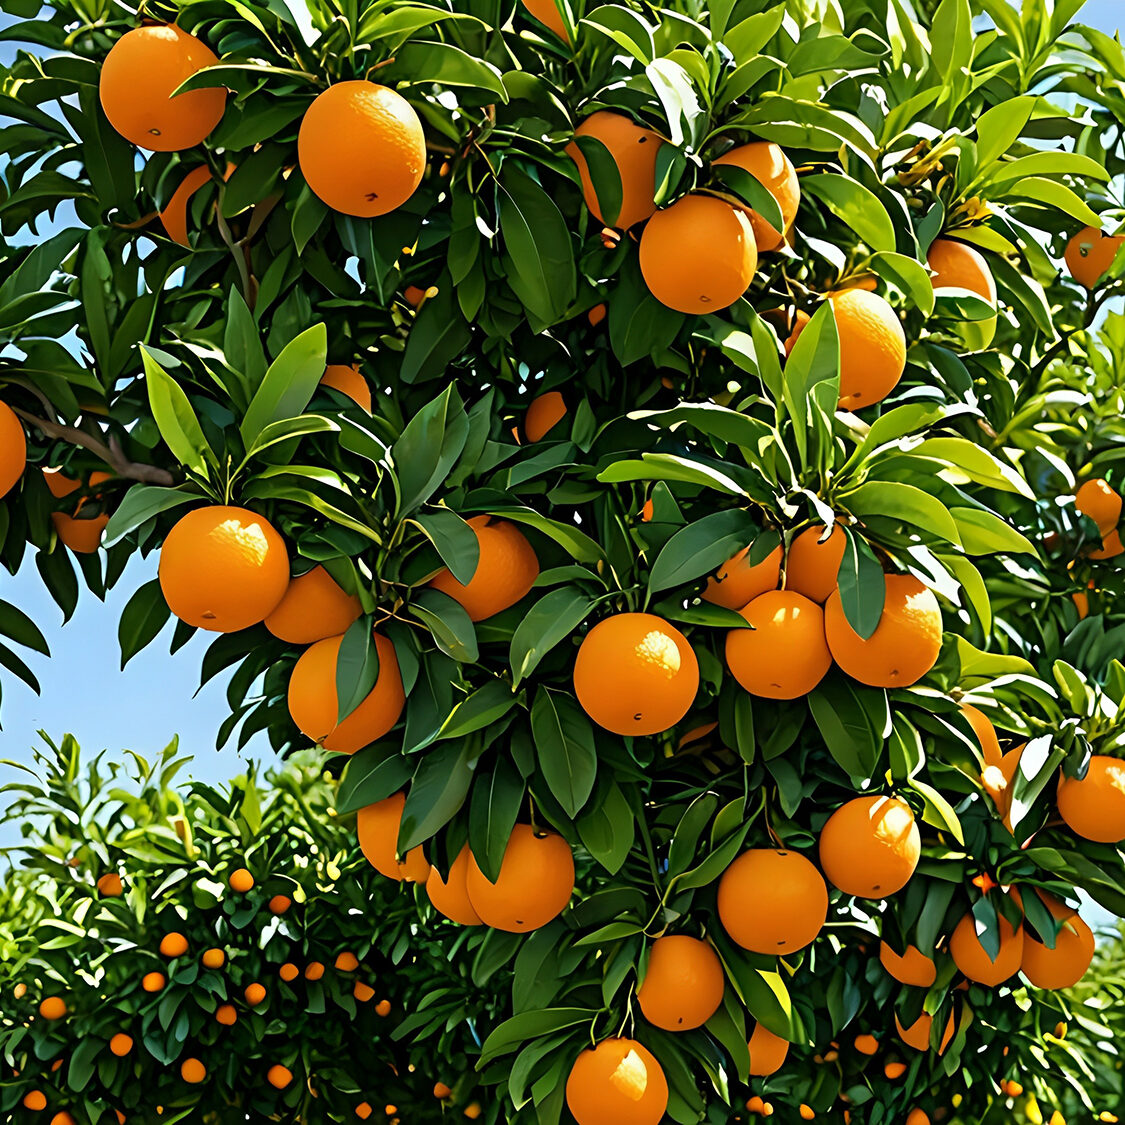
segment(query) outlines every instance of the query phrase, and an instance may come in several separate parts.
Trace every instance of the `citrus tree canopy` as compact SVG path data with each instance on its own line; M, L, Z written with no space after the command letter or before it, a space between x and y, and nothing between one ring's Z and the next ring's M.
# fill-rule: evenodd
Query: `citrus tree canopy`
M6 73L0 300L0 556L12 572L30 557L64 613L118 581L131 554L159 552L159 576L133 592L120 624L121 660L210 631L202 679L232 670L220 747L264 732L283 754L316 746L338 783L333 802L303 806L345 820L384 886L346 888L375 949L428 986L393 1033L416 1067L450 1061L436 1101L487 1121L635 1125L766 1116L914 1125L1065 1105L1108 1114L1089 1056L1058 1033L1094 950L1077 892L1125 915L1125 687L1121 520L1125 322L1108 302L1121 292L1122 46L1079 21L1081 0L722 0L695 2L207 0L147 5L1 0L23 49ZM189 1114L236 1080L241 1057L202 1016L211 998L257 1010L270 996L240 972L172 1003L167 968L144 971L132 1009L147 1031L90 1027L55 1070L61 1043L113 989L114 962L70 974L8 924L40 1007L4 1008L5 1105L97 1118L177 1104ZM252 1087L282 1119L350 1118L360 1079L298 1029ZM223 875L259 918L261 866L229 871L226 850L209 873L183 866L170 948L203 940L185 903ZM18 650L45 648L35 622L3 603L3 673L35 683ZM54 912L58 948L91 937L106 908L86 890ZM120 924L151 935L162 884L144 884ZM132 877L124 843L84 860L88 876ZM303 1028L319 1011L315 992L295 992ZM119 1064L108 1031L137 1042ZM243 919L225 893L207 907Z

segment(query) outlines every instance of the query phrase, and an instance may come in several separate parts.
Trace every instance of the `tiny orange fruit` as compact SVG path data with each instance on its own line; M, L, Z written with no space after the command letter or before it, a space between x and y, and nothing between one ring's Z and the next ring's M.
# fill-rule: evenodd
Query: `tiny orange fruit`
M267 993L265 988L261 983L253 982L246 987L244 991L244 997L247 1004L252 1007L258 1006L265 1000Z
M48 1103L45 1095L41 1091L33 1090L26 1094L22 1100L23 1106L29 1110L38 1111L46 1109Z
M164 936L159 945L159 950L162 955L170 958L174 958L184 955L188 949L188 943L186 937L182 934L175 931Z
M288 912L292 905L292 900L287 896L278 894L274 896L269 900L268 907L269 912L274 915L282 915Z
M66 1017L68 1009L66 1003L60 996L50 996L43 999L39 1006L39 1013L42 1018L49 1021L56 1021Z
M226 955L223 949L217 948L212 948L207 950L202 954L201 961L205 968L216 969L222 968L226 960Z
M123 891L123 884L119 874L112 872L103 875L99 878L96 885L99 893L102 897L118 897L122 895Z
M146 973L142 980L142 987L144 991L151 993L155 993L160 991L164 988L166 981L164 974L157 971Z
M293 1075L291 1071L278 1063L269 1068L267 1075L267 1079L270 1085L280 1090L288 1087L293 1082Z
M306 978L311 981L319 981L324 975L325 971L325 967L321 962L313 961L306 966L304 974Z
M1063 259L1073 279L1087 289L1094 289L1112 265L1119 247L1125 239L1121 236L1107 236L1097 228L1085 227L1068 241Z
M247 893L253 889L255 885L255 881L253 876L250 871L245 868L238 868L230 874L228 881L229 886L237 893Z
M433 1091L433 1095L436 1099L443 1100L451 1096L452 1092L451 1088L443 1082L439 1082L434 1083Z
M109 1049L112 1054L118 1057L123 1057L127 1055L132 1051L134 1044L134 1040L129 1035L122 1033L117 1033L111 1039L109 1043Z
M364 982L360 981L356 981L353 988L353 995L357 1001L364 1003L369 1002L375 996L375 991L371 986Z
M385 999L379 1001L375 1007L376 1014L381 1017L386 1017L392 1012L392 1006L389 1000Z
M229 1004L222 1004L216 1010L215 1017L217 1022L224 1026L233 1026L237 1021L237 1011L233 1005Z
M338 954L334 964L335 970L343 972L352 972L358 969L360 963L355 954L349 951L345 951Z
M299 976L300 972L298 966L288 961L279 967L279 975L282 980L287 983L291 983Z
M854 1043L855 1049L860 1053L868 1056L872 1056L877 1053L879 1046L878 1040L872 1034L861 1034L856 1036Z

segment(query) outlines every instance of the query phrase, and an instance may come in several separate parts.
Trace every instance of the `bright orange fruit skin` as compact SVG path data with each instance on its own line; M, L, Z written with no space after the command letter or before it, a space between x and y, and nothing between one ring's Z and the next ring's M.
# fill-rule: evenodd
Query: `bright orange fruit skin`
M748 1044L750 1056L750 1075L764 1077L776 1073L784 1063L789 1049L789 1042L773 1033L762 1024L758 1023L751 1034Z
M902 955L896 954L886 942L882 941L880 945L879 959L883 967L893 978L901 983L916 987L930 987L936 979L936 966L933 960L927 957L914 946L908 946Z
M1057 990L1072 987L1082 979L1090 965L1095 951L1095 940L1091 929L1078 913L1051 896L1041 894L1053 917L1063 922L1052 949L1025 930L1022 956L1020 968L1024 976L1036 987L1049 990Z
M559 391L546 391L534 398L530 403L524 417L523 429L525 439L530 443L538 442L564 418L568 412L565 400Z
M320 380L321 385L334 389L347 396L368 413L372 411L372 395L369 383L356 366L329 364Z
M521 0L522 5L528 13L566 42L569 42L569 37L559 11L553 0Z
M70 514L56 511L51 513L51 519L60 541L75 553L88 554L96 552L100 545L102 533L110 518L107 513L88 518L77 518L87 499L81 498ZM58 469L44 469L43 475L49 490L55 498L62 498L71 494L82 486L82 482L64 476ZM90 474L88 484L92 487L112 479L112 474L105 472L97 471Z
M1063 777L1060 782L1057 794L1058 810L1064 821L1075 834L1089 840L1108 843L1118 843L1125 839L1125 762L1103 755L1095 755L1091 758L1086 776L1081 780Z
M779 583L782 549L779 545L757 564L749 563L750 546L743 549L720 567L716 574L708 579L706 587L701 596L704 601L738 611L765 592L776 589Z
M619 214L611 225L620 229L627 229L651 217L657 211L654 200L657 153L664 142L657 133L636 124L624 114L603 110L593 114L582 122L575 131L575 137L591 136L605 145L617 166L621 182L622 194ZM586 207L599 222L607 223L593 185L586 158L576 142L571 142L565 150L578 167ZM544 0L553 7L552 0Z
M635 1040L614 1038L602 1041L595 1048L583 1051L575 1061L566 1084L566 1103L578 1125L659 1125L667 1108L668 1086L662 1067L649 1050Z
M343 634L363 612L359 598L342 590L323 566L316 566L305 574L291 579L285 595L271 614L265 618L264 624L273 635L292 644L309 644Z
M426 883L431 873L430 865L426 860L421 845L412 848L402 862L398 862L396 850L406 795L400 792L360 809L357 815L357 829L360 846L369 863L384 876L399 881Z
M647 972L637 994L638 1003L646 1020L655 1026L668 1031L685 1031L700 1027L715 1014L722 1002L725 985L723 967L716 952L708 943L686 935L667 935L656 940L650 949Z
M483 923L468 897L467 880L471 854L467 843L450 866L448 878L443 880L437 870L432 868L425 884L428 897L435 909L446 918L463 926L477 926Z
M997 303L997 292L994 278L985 258L976 248L967 244L947 239L938 239L932 244L927 257L927 265L934 275L930 280L935 291L943 289L964 289L974 293L995 307Z
M0 499L12 490L24 472L26 465L26 438L19 417L5 404L0 401Z
M478 566L467 584L459 582L447 568L440 571L430 583L432 587L451 597L464 608L474 622L482 621L514 605L529 593L539 573L539 562L534 550L524 534L515 524L486 515L472 517L467 522L477 536L479 551Z
M161 222L170 238L185 248L190 248L187 224L187 207L193 195L211 179L211 169L206 165L200 165L187 173L159 215Z
M1085 227L1069 240L1064 255L1064 261L1072 277L1087 289L1095 289L1114 260L1118 249L1125 238L1119 235L1107 236L1102 231L1092 227Z
M900 891L913 875L920 857L920 834L913 813L905 802L893 797L867 796L850 800L834 812L821 831L819 846L821 865L828 880L847 895L871 899L885 898Z
M392 89L360 79L336 83L320 94L306 111L298 135L298 157L301 170L310 189L328 206L339 213L366 218L387 214L407 202L421 183L426 164L426 143L421 121L410 103Z
M840 389L839 408L849 410L856 410L878 403L888 396L898 384L905 370L906 342L903 327L893 309L886 300L877 294L860 289L849 289L829 297L834 310L840 342Z
M975 920L971 912L961 919L950 938L949 949L958 970L970 980L992 987L998 986L1019 971L1023 953L1025 936L1023 928L1015 929L1006 917L1000 916L1000 947L995 960L989 956L977 936Z
M103 63L99 84L100 100L110 124L121 135L140 148L163 152L179 151L200 144L220 122L225 108L226 91L220 87L200 89L172 96L176 88L199 71L220 61L207 45L174 25L142 26L129 31L116 42Z
M774 251L781 248L797 214L801 198L799 182L795 168L780 146L772 142L754 142L731 150L714 161L714 165L734 165L747 171L765 187L776 200L782 213L784 230L779 231L749 208L744 208L753 228L758 253Z
M1122 511L1122 496L1102 478L1094 478L1084 482L1078 489L1075 496L1075 509L1093 520L1104 538L1117 528Z
M785 589L794 591L822 605L838 587L838 574L845 550L847 537L841 526L836 523L826 540L820 542L825 530L821 525L808 528L794 539L790 546L785 564Z

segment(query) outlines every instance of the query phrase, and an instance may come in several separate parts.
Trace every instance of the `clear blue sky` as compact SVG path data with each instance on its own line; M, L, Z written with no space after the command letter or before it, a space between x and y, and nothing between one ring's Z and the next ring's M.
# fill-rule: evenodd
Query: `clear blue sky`
M212 781L228 779L241 771L244 762L232 748L216 754L214 734L228 713L223 691L226 677L220 678L196 696L200 658L207 640L200 635L172 658L167 651L170 628L120 673L117 625L123 603L137 586L155 575L155 561L136 560L104 604L84 595L73 619L62 629L60 613L44 590L30 558L16 578L0 570L0 597L23 607L42 627L53 653L51 660L35 656L29 662L42 682L43 692L39 697L7 673L2 675L3 698L0 707L0 757L28 762L40 728L57 737L70 731L89 751L131 749L147 757L155 754L178 732L185 750L194 754L193 774ZM1077 18L1114 33L1123 19L1122 0L1090 0ZM252 740L247 752L263 759L273 754L262 737ZM15 44L1 43L0 63L9 63L14 56ZM0 781L9 779L12 771L0 769ZM0 24L11 23L11 17L0 17Z

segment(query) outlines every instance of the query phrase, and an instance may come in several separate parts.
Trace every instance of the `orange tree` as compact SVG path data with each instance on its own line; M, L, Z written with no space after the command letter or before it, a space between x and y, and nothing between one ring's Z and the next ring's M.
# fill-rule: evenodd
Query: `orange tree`
M1 286L4 561L15 570L30 547L62 609L116 581L131 554L159 551L160 576L134 592L120 624L123 660L142 652L174 617L173 650L198 627L216 633L202 676L233 668L220 744L265 730L278 751L321 746L371 866L406 885L395 899L491 997L450 1104L480 1103L490 1120L727 1121L731 1106L786 1121L831 1115L872 1124L1006 1113L1027 1086L1047 1106L1069 1074L1088 1111L1081 1068L1043 1074L1044 1048L1093 952L1077 890L1117 913L1125 906L1119 639L1121 328L1106 302L1121 290L1112 184L1122 170L1121 47L1074 20L1081 3L883 0L629 4L158 4L143 11L60 3L42 20L7 0L27 44L6 78L5 278ZM465 1014L465 984L436 982L396 1033L421 1049ZM5 607L0 629L15 645L43 646L34 623ZM53 1079L17 1046L18 1088ZM34 677L7 645L0 659L12 675Z

